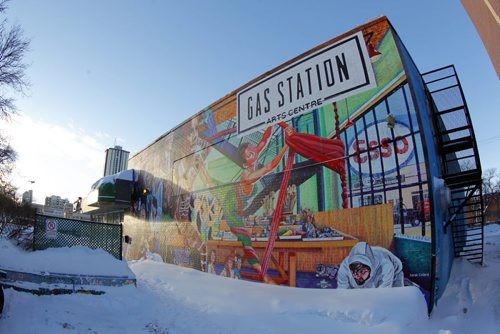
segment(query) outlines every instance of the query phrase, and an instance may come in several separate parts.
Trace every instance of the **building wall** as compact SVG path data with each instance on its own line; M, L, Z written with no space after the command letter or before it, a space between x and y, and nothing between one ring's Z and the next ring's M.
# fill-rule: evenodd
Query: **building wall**
M500 77L500 18L500 1L496 0L485 0L481 1L473 0L461 0L462 3L474 24L486 48L492 62L499 77Z
M129 166L139 173L132 200L131 214L125 217L124 233L132 236L132 243L124 246L124 257L134 259L156 255L166 262L218 274L228 273L231 265L242 260L242 269L232 269L248 280L267 281L271 279L280 284L312 288L336 288L342 279L350 254L365 242L394 266L395 271L402 270L407 285L418 285L427 298L431 293L431 226L429 169L416 97L402 61L400 42L386 19L380 18L323 44L267 73L213 104L162 137L130 159ZM292 118L283 114L286 124L263 125L242 134L240 109L245 108L256 117L266 113L267 92L244 100L245 106L237 100L259 85L279 80L279 75L290 72L290 80L299 81L300 65L335 47L340 47L360 32L363 40L359 48L368 56L365 71L373 70L373 87L366 89L357 89L334 98L319 99L321 104ZM344 71L340 65L333 73L340 84L363 73ZM309 103L306 82L311 77L304 76L304 85L297 84L289 100L302 96ZM268 240L274 229L279 236L274 244ZM373 267L372 282L376 280L378 267ZM342 54L331 63L342 64Z
M422 150L425 157L426 168L430 177L428 186L429 202L431 221L436 222L431 225L433 242L432 243L432 254L435 259L433 260L431 272L432 277L431 282L433 285L431 293L430 309L442 295L449 279L454 256L453 249L453 241L451 233L445 233L443 222L448 220L448 204L443 204L444 198L445 183L442 177L441 159L438 149L436 131L433 120L431 102L426 92L426 88L420 73L407 50L404 46L399 38L396 38L406 71L418 118L421 130Z

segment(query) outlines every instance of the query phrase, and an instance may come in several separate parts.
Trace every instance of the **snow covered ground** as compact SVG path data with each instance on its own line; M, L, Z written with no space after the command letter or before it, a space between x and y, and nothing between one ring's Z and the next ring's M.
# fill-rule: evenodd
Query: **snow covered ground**
M137 287L131 286L107 288L105 295L89 295L83 294L38 296L9 289L5 289L6 305L0 323L0 333L250 333L414 333L456 334L461 333L498 333L500 326L500 225L488 225L486 229L484 266L480 267L458 258L454 264L452 276L446 290L429 320L424 299L415 287L342 291L338 290L297 289L222 278L189 269L148 260L129 262L118 261L102 251L79 247L56 249L27 253L19 250L6 240L0 238L0 267L36 271L107 275L136 275Z

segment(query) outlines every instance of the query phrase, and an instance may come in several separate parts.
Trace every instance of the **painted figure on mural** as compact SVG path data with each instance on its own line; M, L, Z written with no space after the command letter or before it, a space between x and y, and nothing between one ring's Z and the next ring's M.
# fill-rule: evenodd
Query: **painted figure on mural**
M224 269L221 271L220 276L225 277L232 278L234 279L235 278L234 267L234 258L233 254L231 254L227 256L225 262Z
M238 149L238 154L242 157L244 170L243 170L240 182L235 187L239 215L244 216L244 206L249 204L243 201L251 197L256 182L275 169L283 158L288 149L290 143L296 151L305 157L324 164L333 170L346 172L343 160L333 162L329 160L338 156L344 157L344 144L339 140L325 139L320 137L306 134L299 134L291 127L284 123L279 125L284 129L285 135L286 143L273 160L266 165L260 167L257 163L259 157L263 150L269 143L272 130L272 127L268 127L265 131L258 145L254 147L250 144L242 144ZM231 230L243 244L246 258L248 262L257 272L261 273L262 267L256 253L251 244L251 239L245 230L233 227ZM321 235L311 235L319 231L314 224L314 216L311 211L304 215L305 229L309 228L310 237L318 237ZM293 187L287 187L287 193L290 204L294 203L295 192ZM265 282L272 283L272 280L263 272L263 278ZM343 200L347 196L343 192Z
M195 181L198 176L200 177L204 185L210 187L212 186L212 181L205 167L205 160L210 151L210 147L207 144L201 137L199 129L201 125L197 116L190 121L187 136L185 143L188 151L186 157L177 164L177 175L179 184L184 191L191 192Z
M315 224L315 220L314 215L312 210L308 208L304 208L302 211L300 219L300 223L302 224L302 233L303 231L305 237L308 238L315 238L319 235L317 235L317 230Z
M239 241L243 242L245 258L250 265L256 272L261 273L262 269L258 256L253 248L250 234L244 229L235 226L241 226L242 219L245 215L244 210L250 203L253 196L255 196L257 191L255 185L260 179L274 170L278 165L287 151L288 146L284 145L278 154L268 164L262 165L257 163L263 151L269 144L272 131L272 127L268 127L264 132L259 143L255 146L250 143L243 143L238 148L238 154L241 158L243 162L243 169L239 184L235 183L234 188L235 196L229 193L226 203L232 203L225 206L224 215L232 227L231 232L237 236ZM263 280L268 283L274 283L267 275L263 275Z
M243 257L239 254L237 252L234 257L234 269L233 267L234 277L236 279L241 279L241 270Z
M201 271L206 272L207 270L208 261L207 254L207 247L206 243L202 238L201 243L201 244L198 249L199 249L200 253L200 259Z
M402 287L404 280L403 267L401 262L398 258L385 248L373 246L369 246L366 242L360 242L352 248L350 253L342 262L337 274L337 284L338 288L351 289L358 288Z
M296 185L292 184L288 186L285 201L283 207L283 212L293 212L294 208L296 207L297 199L297 189Z
M207 268L207 272L215 275L216 273L215 267L216 263L216 253L215 249L212 249L210 253L210 256Z
M334 229L324 224L320 224L316 223L316 218L314 218L314 214L312 210L308 208L304 208L300 216L300 224L302 224L302 235L306 238L328 238L335 237L339 236Z
M259 143L255 146L250 143L244 143L238 147L238 153L243 161L243 169L240 183L242 192L247 196L249 196L253 189L254 183L274 169L275 169L285 153L287 148L286 144L277 156L267 165L258 165L257 163L265 147L269 146L272 131L272 127L268 127L265 131Z
M200 194L191 196L192 202L190 205L191 215L191 222L195 223L198 231L202 240L208 240L209 238L208 234L213 221L216 216L214 210L217 205L217 201L215 198L209 199L208 195L204 193Z
M189 253L190 267L197 270L202 270L202 261L203 261L201 257L201 248L196 246L196 241L191 240L191 244L189 249Z
M210 151L210 147L202 137L203 122L200 122L201 117L195 117L189 122L189 126L183 127L183 132L184 152L185 158L181 159L178 163L174 164L174 170L175 174L174 179L180 187L180 192L175 207L174 215L177 220L191 222L196 228L201 241L209 240L208 233L212 219L211 210L211 203L213 199L209 194L193 195L196 180L200 180L204 188L209 188L213 187L213 182L207 171L205 164L205 160ZM205 267L206 259L202 254L201 259L201 267Z

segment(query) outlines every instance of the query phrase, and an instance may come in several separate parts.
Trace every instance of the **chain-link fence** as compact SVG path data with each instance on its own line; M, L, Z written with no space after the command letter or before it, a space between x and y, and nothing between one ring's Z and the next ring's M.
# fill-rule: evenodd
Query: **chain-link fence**
M88 247L94 249L103 249L118 259L122 260L122 224L117 224L99 223L56 217L41 215L36 215L36 219L34 227L33 246L34 250L41 250L52 247L68 247L78 245Z

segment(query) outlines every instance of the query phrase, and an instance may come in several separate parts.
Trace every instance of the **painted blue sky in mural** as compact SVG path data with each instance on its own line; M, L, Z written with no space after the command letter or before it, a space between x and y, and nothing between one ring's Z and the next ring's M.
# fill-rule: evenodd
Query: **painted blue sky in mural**
M102 176L104 149L119 144L133 155L164 133L213 102L274 67L332 38L381 15L387 16L405 44L421 72L455 63L470 109L478 140L483 168L500 167L500 158L493 152L500 139L497 128L490 126L498 121L498 79L478 34L459 1L436 1L428 0L404 3L393 0L371 2L363 1L254 1L250 2L218 1L99 1L95 0L74 2L51 0L45 1L27 0L10 2L7 17L10 23L19 23L32 43L27 60L31 65L27 73L32 85L28 96L17 96L17 107L23 116L10 124L1 126L19 153L18 168L13 178L21 192L33 187L35 200L41 203L45 196L56 194L73 200L88 193L92 184ZM72 182L54 182L61 178ZM44 160L43 168L35 162Z

